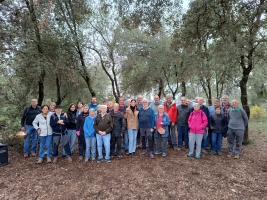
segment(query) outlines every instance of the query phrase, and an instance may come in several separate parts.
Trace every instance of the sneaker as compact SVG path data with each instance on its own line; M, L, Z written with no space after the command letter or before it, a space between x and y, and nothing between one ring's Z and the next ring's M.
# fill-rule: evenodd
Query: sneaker
M195 158L198 159L200 159L200 154L196 154Z
M111 154L110 159L113 159L114 157L114 155L112 155Z
M72 162L72 158L70 156L66 159L68 159L68 162Z
M195 155L193 153L189 153L188 155L187 153L187 157L193 157Z
M83 156L79 156L79 161L83 160Z
M157 155L161 154L163 153L159 151L155 151L154 154Z
M162 153L162 157L166 157L166 153Z
M95 158L92 158L92 161L95 161Z
M128 155L129 153L129 151L127 150L125 150L125 154Z
M182 148L183 147L178 147L177 149L179 152Z
M134 156L136 156L136 153L134 152L131 154Z
M234 157L234 159L239 159L239 154L236 154Z
M28 158L28 154L24 154L24 158Z
M53 163L57 163L58 161L57 157L56 159L55 157L53 160Z
M215 155L217 153L215 151L211 151L210 153L211 155Z
M111 163L111 161L112 160L108 159L107 158L106 163Z
M187 146L185 149L186 152L189 152L189 148Z
M37 162L37 164L41 164L43 161L42 157L41 159L40 157Z
M129 153L129 156L133 156L133 153Z
M203 154L207 154L207 151L205 149L201 149L201 151Z
M208 146L207 145L206 150L210 150L210 147Z
M123 157L124 156L121 155L117 156L117 158L122 159Z
M98 159L97 163L101 163L103 160L104 159Z
M145 155L146 154L146 150L142 150L141 154L139 155Z
M150 153L150 158L153 159L154 158L154 154L152 153Z
M85 162L88 162L89 159L87 158L85 158Z
M228 158L231 158L232 156L231 152L230 154L229 152L227 155Z
M179 149L177 148L179 147L175 146L172 148L176 151Z
M31 155L32 157L36 157L36 153L34 152L32 152Z
M219 151L216 153L220 156L221 155L221 151Z
M51 158L47 158L47 163L51 163L52 161L52 159Z

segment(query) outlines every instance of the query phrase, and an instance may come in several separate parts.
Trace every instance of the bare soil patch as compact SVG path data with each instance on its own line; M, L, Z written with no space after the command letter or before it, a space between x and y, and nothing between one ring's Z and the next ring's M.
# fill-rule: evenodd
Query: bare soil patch
M175 151L168 149L167 157L163 157L159 155L155 156L155 159L150 159L148 155L144 156L139 155L142 149L138 149L137 156L133 157L125 155L123 159L119 160L117 158L113 159L111 163L102 163L78 161L78 155L73 155L73 163L68 163L65 158L60 157L58 164L47 164L46 162L40 165L36 165L36 158L32 157L24 160L22 152L9 148L9 165L0 168L0 199L113 199L267 199L267 158L266 154L267 146L267 141L263 140L259 137L255 137L254 143L243 147L242 154L239 160L230 159L226 157L227 152L225 138L224 141L224 147L222 151L223 156L202 155L202 159L187 158L185 150Z

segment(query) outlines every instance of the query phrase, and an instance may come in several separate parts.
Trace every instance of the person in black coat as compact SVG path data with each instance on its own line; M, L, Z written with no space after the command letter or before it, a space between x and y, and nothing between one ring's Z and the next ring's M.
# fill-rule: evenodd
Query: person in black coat
M122 158L121 150L122 148L122 139L125 129L125 123L124 114L119 111L119 104L115 103L112 111L109 113L112 118L113 122L113 128L111 136L110 156L112 158L114 157L115 151L115 146L117 143L116 153L118 158Z
M54 159L53 161L54 163L58 161L58 148L60 140L62 139L62 148L64 148L66 155L70 163L72 161L69 143L69 137L67 132L67 128L66 126L69 122L68 118L66 117L62 111L62 107L59 105L58 104L55 108L55 113L53 114L52 115L50 119L50 126L52 127L53 133L53 155Z
M79 156L79 160L82 160L85 154L86 146L84 134L84 130L83 128L85 120L85 118L89 116L89 109L87 104L86 103L83 107L83 111L82 113L78 115L77 120L76 129L76 133L78 137L78 142Z
M70 104L69 109L68 107L67 115L69 120L69 124L67 124L67 128L68 134L70 138L70 146L71 152L72 154L74 150L74 146L76 138L76 131L77 115L76 117L77 110L75 104ZM64 155L64 150L63 153Z
M212 149L211 154L213 155L217 153L219 154L217 155L221 155L222 138L225 133L226 135L227 129L227 118L221 112L221 107L219 106L215 108L215 114L212 114L210 117L210 122L212 141Z

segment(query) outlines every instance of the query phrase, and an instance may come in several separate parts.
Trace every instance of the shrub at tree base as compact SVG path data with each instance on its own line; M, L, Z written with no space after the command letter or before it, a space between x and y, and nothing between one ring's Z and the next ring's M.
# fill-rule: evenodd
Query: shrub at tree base
M257 105L256 105L251 108L251 112L250 114L251 118L257 119L263 117L267 115L267 113L265 109L263 108L261 108Z

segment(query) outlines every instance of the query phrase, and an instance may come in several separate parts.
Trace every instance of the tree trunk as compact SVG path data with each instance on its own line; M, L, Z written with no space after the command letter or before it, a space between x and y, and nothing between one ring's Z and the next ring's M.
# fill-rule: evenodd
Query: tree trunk
M44 69L43 69L40 76L38 83L39 88L39 92L37 93L39 93L38 100L38 105L41 106L44 98L44 79L46 74Z
M158 95L160 99L163 94L164 96L164 85L162 80L160 77L158 85Z
M207 84L208 90L208 103L210 107L212 104L212 93L211 88L210 79L207 79L208 86Z
M182 81L181 84L182 96L186 96L186 85L185 81Z
M247 84L249 75L252 70L253 66L252 61L252 52L249 52L248 59L248 67L245 66L245 56L243 55L242 54L240 64L243 70L242 74L242 78L239 83L239 85L241 92L241 98L242 106L246 113L249 119L250 117L250 109L248 105L247 90ZM243 139L243 144L248 144L249 140L248 130L248 126L246 126Z
M56 105L60 105L61 103L61 95L60 86L60 82L57 74L56 79L56 83L57 97Z

